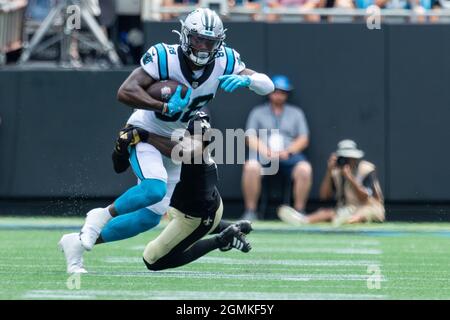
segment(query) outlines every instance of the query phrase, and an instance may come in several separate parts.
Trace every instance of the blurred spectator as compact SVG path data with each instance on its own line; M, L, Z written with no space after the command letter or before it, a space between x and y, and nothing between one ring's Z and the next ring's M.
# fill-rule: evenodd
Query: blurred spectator
M321 200L330 200L335 196L337 203L336 208L323 208L312 214L307 216L286 206L281 207L278 212L279 218L288 223L298 225L328 221L332 221L336 225L348 223L377 222L383 222L385 217L385 212L382 192L377 178L375 165L363 159L364 153L358 149L356 143L351 140L344 140L338 143L338 150L329 157L327 171L320 188L320 196Z
M31 20L39 22L41 22L46 18L55 2L55 0L28 0L28 4L26 13L26 17Z
M248 133L247 140L250 150L258 150L260 153L251 152L248 161L244 164L242 183L245 206L244 219L257 219L256 211L261 189L261 157L268 160L278 156L280 160L280 172L293 179L293 190L295 207L298 211L303 212L310 191L312 171L311 166L303 153L309 142L309 130L304 114L300 108L286 103L289 93L293 89L287 76L273 76L275 91L269 95L269 102L263 105L255 107L248 116L246 129ZM257 135L259 129L279 129L278 134L268 131L269 135L265 137Z
M267 5L272 8L278 8L282 7L291 8L303 11L306 11L311 9L324 7L324 2L319 0L268 0ZM320 22L320 15L305 15L304 17L306 21L311 22ZM267 21L276 21L279 19L279 15L271 14L267 16Z
M390 0L355 0L356 7L359 8L365 9L372 5L375 5L379 7L380 8L385 8L389 1Z
M198 4L198 0L162 0L162 5L165 7L174 7L186 5L194 5ZM170 20L175 18L179 15L175 14L165 13L161 15L161 19L164 20Z
M108 28L112 28L116 21L116 9L114 0L86 0L82 2L82 8L86 9L95 17L101 28L106 37L108 38ZM82 61L80 56L78 43L77 36L73 36L71 41L70 52L70 62L73 67L82 67ZM99 57L95 57L96 61ZM82 27L86 27L85 25Z
M408 9L412 10L414 14L411 19L412 21L417 22L427 22L428 20L425 14L427 11L434 10L438 11L440 7L439 0L355 0L356 7L364 9L372 5L376 5L382 9ZM429 18L429 22L436 22L440 19L436 16Z
M428 21L432 22L436 22L440 19L437 16L428 18L428 17L424 15L429 11L433 10L437 11L437 10L440 5L438 1L430 0L409 0L407 7L408 8L414 11L415 17L413 17L413 22L418 22L423 23Z
M430 9L436 13L438 13L442 8L442 6L439 0L432 0L432 4L431 5L432 9ZM439 22L439 16L432 16L428 19L430 19L430 22Z
M237 6L243 6L251 8L256 8L260 6L261 0L228 0L230 7Z

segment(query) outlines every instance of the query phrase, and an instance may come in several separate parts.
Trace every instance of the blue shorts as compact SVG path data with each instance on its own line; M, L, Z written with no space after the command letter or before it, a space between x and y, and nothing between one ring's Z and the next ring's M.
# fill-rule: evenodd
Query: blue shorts
M284 160L280 160L279 165L279 173L280 173L287 176L291 176L293 169L297 163L304 161L308 161L307 160L306 156L302 153L298 153L290 156L288 159ZM266 163L268 164L262 164L263 167L270 167L270 163Z
M304 161L308 161L303 153L298 153L290 156L288 159L284 160L280 160L280 173L285 174L283 175L290 176L292 173L293 169L297 163Z

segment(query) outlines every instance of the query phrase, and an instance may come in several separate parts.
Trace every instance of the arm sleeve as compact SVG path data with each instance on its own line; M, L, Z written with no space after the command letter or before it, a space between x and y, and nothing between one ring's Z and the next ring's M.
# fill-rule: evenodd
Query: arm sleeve
M274 85L271 79L266 75L262 73L255 73L249 76L251 82L249 86L249 89L255 92L256 94L261 95L267 95L274 91Z
M266 95L274 91L274 85L271 79L266 75L262 73L257 73L257 72L250 76L249 75L251 82L248 88L259 95ZM233 69L233 74L240 74L246 67L245 63L242 60L239 53L233 49L226 48L227 60L227 67L226 74L229 70ZM231 60L235 66L232 67L229 66ZM232 58L230 57L234 57L234 61Z
M159 81L160 79L159 74L158 59L158 55L155 46L152 46L142 57L140 61L140 64L143 69L149 76L155 80Z

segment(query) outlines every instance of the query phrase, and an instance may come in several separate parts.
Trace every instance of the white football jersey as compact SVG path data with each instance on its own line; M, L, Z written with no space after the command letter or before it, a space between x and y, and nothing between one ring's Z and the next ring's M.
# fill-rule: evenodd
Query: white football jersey
M171 45L160 43L151 47L144 55L141 60L141 66L150 76L157 81L164 80L173 80L193 89L192 92L189 105L182 111L172 116L163 115L158 112L139 109L134 112L129 119L128 123L138 126L149 131L169 138L174 130L187 128L188 121L192 118L196 111L204 106L213 99L220 84L218 78L223 75L230 74L237 74L245 69L245 64L241 61L240 56L234 49L222 46L217 53L214 61L204 67L202 74L198 77L195 76L185 60L185 57L179 44Z

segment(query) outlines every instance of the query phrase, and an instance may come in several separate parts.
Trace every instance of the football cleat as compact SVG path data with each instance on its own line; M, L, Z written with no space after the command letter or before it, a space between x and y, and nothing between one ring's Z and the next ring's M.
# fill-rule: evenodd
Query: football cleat
M219 242L224 245L218 249L222 251L228 251L234 248L239 250L243 252L249 252L252 248L250 243L246 240L245 236L239 229L236 225L231 225L224 230L217 236Z
M92 250L92 249L96 242L103 228L106 224L112 217L109 213L108 208L96 208L88 212L86 218L85 223L81 230L80 234L80 238L82 246L88 251Z
M240 231L238 227L234 225L230 225L217 235L217 239L222 246L220 248L221 251L227 251L231 249L231 248L230 244L235 236L239 235Z
M292 225L300 226L309 223L307 217L303 214L288 206L284 205L278 209L277 214L280 219L282 221Z
M237 221L234 225L238 227L240 231L246 235L248 235L253 229L251 223L252 225L252 222L248 220L239 220L241 221Z
M83 255L84 249L81 243L78 233L73 233L69 234L63 235L58 244L60 250L64 253L66 261L67 267L67 273L87 273L83 265Z

